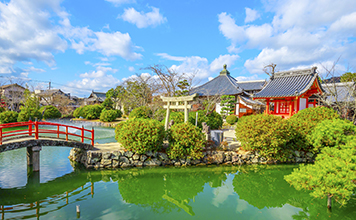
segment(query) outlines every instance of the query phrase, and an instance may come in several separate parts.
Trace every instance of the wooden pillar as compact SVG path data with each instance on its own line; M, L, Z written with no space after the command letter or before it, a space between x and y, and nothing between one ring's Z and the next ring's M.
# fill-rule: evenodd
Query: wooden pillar
M271 100L267 99L266 108L266 113L269 114L270 114L269 107L270 107L269 103L270 105L269 101Z
M41 146L35 146L33 147L27 147L27 164L28 166L32 166L34 168L31 170L35 171L35 172L40 170L40 152L42 148Z
M293 109L293 99L290 100L289 109L289 117L293 116L292 115Z
M168 126L170 113L170 101L168 101L167 106L166 118L165 123L165 130L167 131L168 130Z

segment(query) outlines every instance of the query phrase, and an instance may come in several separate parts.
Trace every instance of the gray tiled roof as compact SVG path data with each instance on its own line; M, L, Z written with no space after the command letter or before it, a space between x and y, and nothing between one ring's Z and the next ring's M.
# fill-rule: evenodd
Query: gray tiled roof
M328 95L327 94L326 100L330 101L331 102L335 102L336 100L339 102L346 102L353 101L355 100L356 90L356 84L353 82L347 82L343 83L338 83L322 84L322 86Z
M204 84L191 90L190 94L198 93L199 96L220 95L233 95L243 93L242 89L240 89L237 83L237 80L232 77L228 74L225 75L221 74L219 76Z
M266 82L266 80L256 80L252 81L238 81L237 83L239 87L246 91L257 90L261 90L265 84Z
M279 72L275 73L273 78L270 79L268 83L260 92L257 93L252 97L257 98L262 98L285 97L289 97L298 96L306 92L312 85L316 78L318 80L318 75L316 72L316 67L312 67L314 68L299 70L294 70ZM321 85L320 84L319 80L316 81ZM321 90L323 88L320 86Z
M265 104L256 100L253 100L248 97L243 96L239 96L239 98L242 98L240 99L247 103L253 105L265 105Z

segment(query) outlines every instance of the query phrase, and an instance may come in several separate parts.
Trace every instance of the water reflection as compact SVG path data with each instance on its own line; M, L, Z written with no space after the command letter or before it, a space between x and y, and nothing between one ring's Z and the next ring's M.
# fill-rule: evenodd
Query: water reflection
M265 219L352 219L356 216L355 201L343 208L335 208L331 214L326 212L324 201L311 198L307 192L300 192L291 187L283 180L283 176L290 173L295 166L283 166L257 166L223 167L165 168L144 168L140 169L89 171L74 166L73 171L50 181L39 183L30 179L37 177L31 176L25 186L19 188L5 189L0 189L0 205L2 209L2 219L21 219L59 216L64 219L76 219L75 206L80 204L83 211L80 216L84 219L92 219L104 217L117 218L121 217L142 219L189 219L193 218L206 219L218 218Z

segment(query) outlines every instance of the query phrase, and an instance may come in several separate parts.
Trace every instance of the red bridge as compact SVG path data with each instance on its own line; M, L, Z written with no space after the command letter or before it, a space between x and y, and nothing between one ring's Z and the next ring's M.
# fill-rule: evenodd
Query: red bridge
M74 126L62 124L49 122L37 122L39 121L32 122L31 120L28 122L18 122L12 123L0 124L0 145L6 142L15 138L34 137L36 140L40 138L40 134L55 134L57 138L61 138L66 141L73 140L72 137L79 137L83 144L85 139L89 139L91 141L91 145L94 146L94 129L86 129L82 126L81 128ZM74 132L79 130L81 134L78 134L69 132L69 129L74 129ZM7 129L8 131L3 130L7 128L14 128L14 130ZM89 135L85 137L85 132L89 133ZM39 126L46 126L40 129Z
M43 146L63 146L80 148L86 150L94 149L94 129L92 128L91 130L74 126L49 122L37 122L39 121L32 122L31 120L27 122L18 122L14 123L0 124L0 153L7 151L27 147L27 166L33 166L33 171L39 171L40 166L39 163L40 152ZM85 143L85 140L89 140L91 143Z

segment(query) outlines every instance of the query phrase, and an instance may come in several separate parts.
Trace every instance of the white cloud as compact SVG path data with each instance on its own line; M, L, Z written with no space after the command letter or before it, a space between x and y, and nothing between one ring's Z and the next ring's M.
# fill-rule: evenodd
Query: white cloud
M260 18L260 14L257 11L246 7L245 10L246 14L245 23L253 22L254 21L259 18Z
M24 69L24 71L31 72L29 71L34 72L47 72L45 70L38 68L36 68L32 66L29 68Z
M97 39L93 41L95 42L89 47L90 49L91 50L95 50L107 56L117 55L122 57L128 60L134 60L139 59L143 56L142 55L134 52L133 51L135 47L133 45L131 41L131 38L128 33L124 34L121 34L123 33L117 31L113 33L95 32Z
M161 14L160 15L159 9L151 6L152 10L153 11L145 13L141 11L141 12L136 11L134 8L130 8L124 9L124 13L120 16L119 17L128 22L134 24L139 28L145 28L149 26L156 26L164 23L168 20Z
M123 4L135 3L137 1L133 0L106 0L104 1L110 2L114 4L116 6Z
M0 2L0 68L6 73L10 73L14 72L12 66L18 62L28 62L32 59L43 62L51 66L55 65L55 61L52 52L63 52L67 47L67 42L57 35L57 31L55 26L50 23L50 12L55 12L58 16L63 14L59 6L60 0L46 1L39 1L35 2L23 0L12 0L11 2L5 3ZM47 11L43 11L42 8L47 8Z
M135 68L131 66L127 69L131 72L134 72L135 70Z
M225 55L221 55L213 61L210 65L210 71L214 72L218 71L222 69L224 64L226 64L228 67L233 65L234 63L239 57L238 55L231 55L227 54Z
M262 68L271 62L276 63L279 70L285 70L301 66L310 66L316 63L326 63L335 61L341 56L341 61L348 63L355 63L356 45L355 41L356 35L356 1L306 0L297 1L267 0L265 6L268 11L274 13L273 19L270 23L266 23L261 25L245 25L241 26L237 25L233 17L225 12L219 14L219 30L232 44L227 48L229 52L239 52L250 49L260 50L258 55L247 60L244 65L247 70L251 73L263 73Z
M172 56L166 53L157 53L156 55L162 58L174 61L180 62L180 65L173 65L169 68L179 73L183 73L188 74L195 75L195 78L200 79L206 79L211 76L215 76L223 69L223 65L227 63L228 67L233 65L234 63L239 57L238 55L231 55L227 54L225 55L221 55L215 59L209 64L209 62L207 58L197 56L185 57Z
M107 72L110 72L115 73L117 70L110 67L97 66L95 71L88 72L78 75L82 79L78 80L75 80L68 83L67 84L67 85L63 87L64 90L71 93L71 94L78 95L82 95L87 92L92 90L105 92L111 88L115 87L119 84L120 80Z

